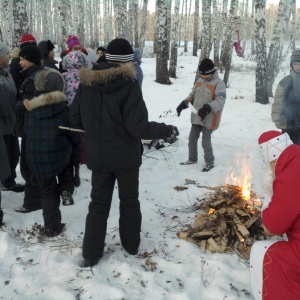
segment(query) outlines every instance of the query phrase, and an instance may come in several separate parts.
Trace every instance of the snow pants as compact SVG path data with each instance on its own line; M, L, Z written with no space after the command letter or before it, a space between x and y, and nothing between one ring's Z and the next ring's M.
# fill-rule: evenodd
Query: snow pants
M119 232L122 245L126 251L133 252L138 249L140 242L140 233L142 216L140 210L140 204L138 199L139 191L139 169L127 171L92 171L92 181L91 202L89 206L89 211L86 220L86 224L85 233L83 241L83 258L91 260L97 260L101 258L103 254L107 225L107 220L109 215L115 183L117 180L120 203Z
M201 131L202 133L202 147L204 152L204 156L205 164L212 165L214 164L214 157L212 145L211 141L211 137L212 131L206 128L205 126L192 124L191 130L189 136L189 160L194 161L198 161L198 141Z

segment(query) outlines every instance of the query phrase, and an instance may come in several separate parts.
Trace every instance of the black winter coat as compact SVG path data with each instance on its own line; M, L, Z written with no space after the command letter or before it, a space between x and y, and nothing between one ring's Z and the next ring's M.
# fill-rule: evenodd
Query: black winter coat
M23 100L28 99L28 100L32 99L35 95L36 91L34 82L35 76L38 72L44 68L43 66L39 65L34 65L26 69L21 72L24 79L19 88L17 96L17 100L18 100L15 106L16 118L17 116L16 125L16 135L19 137L25 137L24 134L24 115L26 111L26 110L23 104Z
M87 167L92 170L105 170L109 171L124 170L138 169L142 162L142 150L141 139L155 139L166 138L170 136L173 130L173 126L162 123L152 122L148 122L148 112L142 94L141 90L136 80L136 73L132 63L121 64L101 63L98 71L90 71L85 69L79 70L79 77L81 81L75 97L70 109L70 120L74 126L85 130L85 138L87 157Z
M65 93L57 91L43 94L30 100L24 100L24 105L28 111L25 116L25 126L24 126L26 137L26 159L29 167L36 178L41 179L50 179L60 174L65 168L70 161L74 163L79 163L81 156L81 137L78 133L61 129L58 126L70 127L69 114L69 109L67 105Z

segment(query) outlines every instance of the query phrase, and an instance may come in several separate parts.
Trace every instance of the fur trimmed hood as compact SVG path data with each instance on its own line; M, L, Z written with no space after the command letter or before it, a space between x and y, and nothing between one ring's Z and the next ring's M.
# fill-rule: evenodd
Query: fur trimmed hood
M105 63L101 63L98 70L93 70L93 71L86 69L81 69L78 74L80 79L81 83L85 85L91 85L96 84L103 85L114 81L119 79L128 80L136 80L136 72L132 63L130 61L129 63L113 64Z
M63 92L55 91L53 92L47 93L39 95L39 96L34 98L31 100L27 100L27 99L23 101L24 106L25 106L28 111L31 111L39 107L48 106L55 104L56 104L68 101L66 96Z

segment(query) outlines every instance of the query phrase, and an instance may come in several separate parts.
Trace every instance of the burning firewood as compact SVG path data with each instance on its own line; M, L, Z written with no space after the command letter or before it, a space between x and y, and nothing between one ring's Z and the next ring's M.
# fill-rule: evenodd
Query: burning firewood
M205 195L199 207L203 212L196 215L193 226L186 231L179 232L177 235L179 238L187 240L198 245L203 252L207 249L213 252L229 253L236 250L247 260L249 259L251 247L255 241L263 239L268 239L271 235L262 223L261 218L261 212L259 207L253 203L258 203L256 194L251 191L249 200L245 201L242 192L242 188L234 185L227 185L213 188L209 187L210 192Z

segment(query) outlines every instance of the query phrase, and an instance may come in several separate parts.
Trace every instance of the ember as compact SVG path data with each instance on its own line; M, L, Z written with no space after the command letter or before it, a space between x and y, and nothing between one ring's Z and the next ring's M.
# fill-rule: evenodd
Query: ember
M197 215L194 221L193 227L183 232L178 233L178 237L189 241L196 244L201 248L203 252L207 249L213 252L217 252L230 253L236 250L248 261L251 247L255 241L270 238L270 234L262 223L261 218L260 209L257 205L260 201L256 195L249 189L246 197L244 193L244 188L234 185L227 185L214 188L205 187L213 191L206 194L201 203L200 207L203 213Z

